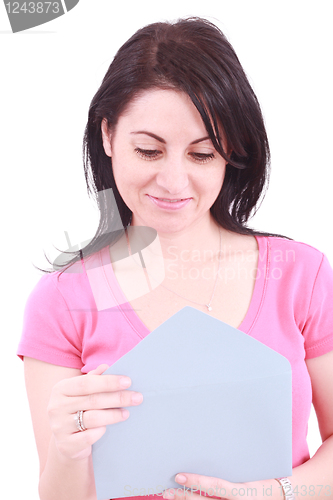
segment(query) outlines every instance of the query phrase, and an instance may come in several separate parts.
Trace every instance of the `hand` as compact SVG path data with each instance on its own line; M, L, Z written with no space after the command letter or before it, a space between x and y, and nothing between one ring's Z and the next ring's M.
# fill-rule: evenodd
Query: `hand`
M243 483L234 483L219 478L187 473L176 474L175 481L184 486L177 488L172 488L164 491L163 498L167 499L184 500L201 500L204 495L210 497L232 500L282 500L281 491L279 484L275 479L258 481Z
M141 393L126 390L131 384L130 378L117 375L101 375L109 366L101 365L96 369L91 371L86 375L65 379L58 383L53 387L48 407L48 415L51 428L58 451L67 458L74 459L80 459L87 458L91 453L92 444L102 437L106 430L106 425L120 422L126 420L129 416L129 411L121 408L140 404L143 398ZM83 410L83 421L86 431L78 431L76 426L75 417L78 410ZM134 400L135 395L138 399Z

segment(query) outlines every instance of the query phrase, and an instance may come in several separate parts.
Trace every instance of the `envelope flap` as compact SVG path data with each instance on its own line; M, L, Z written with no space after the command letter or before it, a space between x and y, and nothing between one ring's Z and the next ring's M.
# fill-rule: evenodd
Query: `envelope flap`
M232 382L236 380L245 380L263 378L278 374L291 373L291 367L289 361L282 355L241 331L192 307L185 307L162 324L141 341L131 350L113 364L106 373L123 374L132 378L132 384L131 389L140 391L151 390L172 389L176 387L186 387L217 383Z

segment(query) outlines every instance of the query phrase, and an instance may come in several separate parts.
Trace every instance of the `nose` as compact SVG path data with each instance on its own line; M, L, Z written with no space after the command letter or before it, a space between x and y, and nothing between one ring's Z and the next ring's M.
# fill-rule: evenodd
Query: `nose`
M189 178L188 173L184 164L180 159L171 159L164 162L161 166L161 170L157 174L155 179L158 186L162 189L173 195L176 195L185 191L189 184Z

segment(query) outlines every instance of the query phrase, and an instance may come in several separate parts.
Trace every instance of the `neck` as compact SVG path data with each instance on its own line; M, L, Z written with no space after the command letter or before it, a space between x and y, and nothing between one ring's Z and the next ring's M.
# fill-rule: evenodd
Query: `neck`
M178 232L164 232L158 231L158 238L163 257L165 264L171 264L175 267L179 266L186 267L189 265L199 267L202 265L216 261L220 250L221 242L225 245L228 240L229 232L219 226L211 216L208 221L205 220Z

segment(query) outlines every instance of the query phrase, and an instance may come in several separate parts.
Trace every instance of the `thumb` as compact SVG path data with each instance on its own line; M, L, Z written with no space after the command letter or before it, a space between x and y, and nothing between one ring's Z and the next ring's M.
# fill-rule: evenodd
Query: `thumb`
M109 367L109 365L105 364L100 364L96 369L92 370L87 373L89 376L89 374L96 375L100 375L106 371Z

